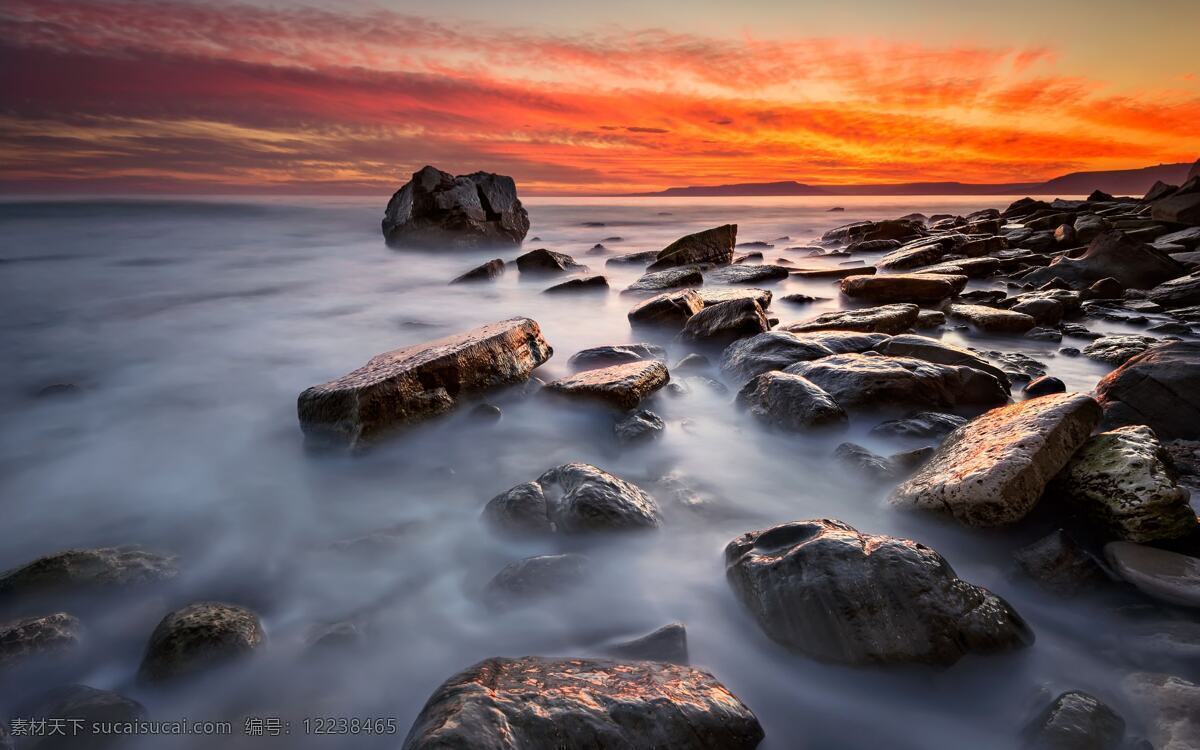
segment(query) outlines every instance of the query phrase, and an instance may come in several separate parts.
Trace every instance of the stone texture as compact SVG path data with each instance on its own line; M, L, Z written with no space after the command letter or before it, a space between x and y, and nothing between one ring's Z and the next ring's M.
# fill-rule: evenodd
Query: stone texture
M507 564L485 585L482 595L484 603L494 611L502 611L568 591L577 586L586 579L590 560L584 555L568 553L532 556Z
M78 645L82 634L82 626L77 618L62 612L49 615L0 622L0 673L34 657L60 654Z
M453 284L493 280L504 274L505 269L505 264L502 258L497 258L488 261L457 277L450 282Z
M652 411L641 409L630 412L614 424L614 434L617 442L623 445L632 445L649 441L661 436L666 426L664 420Z
M62 589L116 587L144 584L173 578L177 573L174 557L152 552L133 546L85 549L69 549L39 558L27 564L0 574L0 601L11 597L39 595Z
M908 407L925 408L951 408L961 405L980 405L989 406L1005 403L1008 399L1007 389L992 375L966 366L942 365L905 357L873 356L862 354L843 354L806 362L800 362L785 368L784 372L803 376L826 391L844 408L858 407L891 409Z
M247 657L265 644L266 636L258 617L255 613L241 606L216 602L201 602L186 606L167 615L157 626L151 636L138 673L140 679L149 682L160 682L193 676L209 669Z
M1105 544L1105 555L1110 565L1123 579L1151 597L1173 604L1186 607L1200 607L1200 558L1126 541L1118 541Z
M1155 344L1159 343L1159 339L1153 337L1136 335L1107 335L1093 341L1082 350L1083 355L1088 357L1114 366L1123 364L1130 359L1142 353Z
M915 358L938 364L970 367L992 375L1007 389L1010 385L1009 378L1005 372L968 349L925 336L913 334L900 334L884 341L875 347L875 351L891 356Z
M481 172L460 176L454 176L427 165L412 175L412 179L393 195L387 206L382 223L383 236L389 244L426 246L473 247L520 244L529 230L528 215L517 196L515 184L511 177Z
M687 664L689 660L686 629L682 623L670 623L644 636L609 646L606 651L610 656L620 659L643 660L668 662L676 664Z
M517 257L515 262L519 271L524 274L548 274L587 269L583 265L578 263L569 255L543 248L539 248L525 253Z
M749 298L755 300L765 309L770 306L773 296L770 290L754 288L724 288L704 287L696 290L700 296L705 307L714 305L729 301Z
M910 329L916 322L920 308L914 304L891 304L875 307L835 311L822 314L810 320L787 326L783 330L797 333L826 330L839 330L896 334Z
M925 273L923 274L896 274L848 277L840 282L841 292L848 297L878 303L910 302L919 303L936 303L956 295L964 289L968 279L966 275L946 275Z
M1096 559L1063 530L1059 529L1015 551L1013 555L1019 569L1046 590L1058 596L1074 596L1107 581L1108 577Z
M683 287L692 287L701 285L704 280L701 271L692 265L687 267L673 268L645 274L625 289L623 293L635 294L642 293L655 293Z
M1023 746L1028 750L1120 750L1124 739L1125 720L1111 708L1092 695L1078 691L1070 691L1060 695L1036 717L1026 729Z
M143 720L149 715L141 703L113 692L76 684L54 688L25 703L16 712L14 716L65 721L64 733L51 732L49 728L44 733L31 738L27 736L27 743L21 747L28 750L98 750L122 747L121 736L108 732L94 732L96 723L121 724Z
M1125 288L1148 289L1168 280L1186 274L1186 269L1167 254L1118 230L1101 233L1091 240L1086 251L1078 259L1062 255L1056 263L1037 269L1022 277L1022 281L1038 285L1057 277L1077 288L1085 288L1093 282L1108 277L1116 278Z
M745 385L737 396L736 402L743 409L762 422L776 428L793 431L801 431L813 428L845 424L848 418L841 406L837 404L829 394L804 377L780 372L767 372L759 375Z
M658 253L654 262L649 266L649 270L655 271L667 268L697 264L727 264L732 261L738 225L727 224L679 238Z
M593 292L608 291L608 282L606 277L598 275L590 275L570 279L547 288L542 292L548 294L565 294L585 292Z
M688 319L679 337L682 342L725 346L734 341L768 331L769 326L765 313L756 300L751 298L736 299L706 307Z
M1146 296L1149 300L1168 309L1200 305L1200 272L1193 273L1164 282L1150 289Z
M1104 426L1108 428L1130 424L1146 424L1162 439L1194 439L1200 436L1200 343L1179 341L1162 344L1132 358L1100 381L1095 390L1097 399L1104 409Z
M548 383L543 390L569 397L599 401L624 410L634 409L649 395L666 385L670 378L667 367L660 361L636 361L580 372Z
M951 304L948 310L949 318L964 320L983 331L999 333L1022 333L1032 328L1036 325L1035 317L1023 313L977 305L959 304Z
M883 334L835 331L798 334L785 331L770 331L731 343L723 352L721 370L736 383L743 383L757 375L773 370L780 370L797 362L817 359L839 353L862 352L873 348L889 338Z
M647 343L633 343L629 344L601 346L582 350L571 356L568 360L568 365L577 370L585 370L632 362L652 360L665 361L667 354L663 347Z
M655 500L641 488L589 464L569 463L549 470L535 481L518 485L492 499L484 509L484 517L490 524L505 531L531 533L583 533L657 528L661 523L661 513Z
M1147 738L1155 750L1193 750L1200 746L1200 712L1195 711L1200 702L1200 686L1177 676L1151 673L1133 673L1124 678L1122 685L1126 696L1137 712L1145 719Z
M689 318L704 308L703 298L693 289L684 290L660 294L643 301L630 310L627 315L631 325L658 326L673 328L681 328Z

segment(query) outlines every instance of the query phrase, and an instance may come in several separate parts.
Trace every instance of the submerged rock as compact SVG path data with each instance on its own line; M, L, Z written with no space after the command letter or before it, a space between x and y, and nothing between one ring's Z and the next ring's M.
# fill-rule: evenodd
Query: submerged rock
M589 560L585 555L567 553L533 556L512 562L502 568L486 585L483 591L483 600L491 609L504 610L514 606L568 591L576 586L586 578Z
M258 617L255 613L241 606L216 602L201 602L192 604L170 613L157 626L151 636L138 673L140 679L149 682L162 682L195 675L212 668L249 656L265 643L266 636Z
M734 591L769 637L783 645L819 660L852 664L899 663L952 664L968 653L994 653L1030 645L1034 635L1011 607L990 592L959 579L946 561L932 549L906 539L862 534L838 520L799 521L745 534L731 541L725 551L727 577Z
M516 265L521 273L543 274L552 273L557 273L570 270L585 270L586 266L579 264L569 255L543 248L539 248L525 253L516 258Z
M1105 582L1108 578L1098 560L1061 529L1015 551L1013 556L1019 568L1046 590L1059 596L1072 596Z
M615 661L561 658L525 657L517 659L501 658L487 659L450 678L433 693L416 719L403 746L404 750L575 750L587 748L670 748L674 750L753 750L763 739L763 730L751 711L708 672L686 666L656 661Z
M920 438L941 438L967 423L967 419L957 415L934 412L920 412L901 419L889 420L881 423L872 428L871 434L899 437Z
M1126 581L1151 597L1173 604L1188 607L1200 607L1200 558L1126 541L1115 541L1105 545L1105 555L1112 568Z
M511 177L482 172L455 177L428 165L412 175L412 179L391 197L382 222L383 235L389 244L428 246L477 247L492 245L519 245L529 230L528 215L517 196L515 184Z
M518 485L492 499L483 510L484 518L496 527L509 531L537 533L555 532L570 533L657 528L661 523L661 513L655 500L639 487L589 464L573 463L562 465L546 472L535 481Z
M618 443L625 445L630 445L654 439L660 436L665 429L665 421L652 411L640 409L632 412L622 418L614 424L614 433Z
M1200 272L1194 272L1186 276L1182 276L1162 283L1149 290L1146 297L1151 301L1168 309L1200 305Z
M49 615L0 622L0 672L36 656L57 655L78 645L82 635L82 626L77 618L62 612Z
M943 365L906 357L872 356L861 354L842 354L807 362L800 362L785 368L784 372L804 376L827 392L843 407L895 408L912 407L953 408L960 405L977 405L990 406L1005 403L1008 399L1007 389L991 374L965 366Z
M922 509L950 515L969 526L998 526L1020 520L1034 507L1048 482L1062 469L1100 420L1101 412L1095 401L1085 394L1068 393L1049 395L994 409L973 420L950 435L926 465L892 493L891 502L895 505Z
M1200 436L1200 343L1179 341L1162 344L1132 358L1101 380L1095 388L1096 397L1104 410L1104 424L1106 428L1132 424L1146 424L1162 439L1194 439Z
M769 326L765 313L757 301L752 298L743 298L708 306L688 319L680 335L680 341L724 346L734 341L767 331Z
M36 595L64 589L83 587L95 588L129 586L171 579L177 574L174 557L147 551L135 546L89 549L70 549L39 558L25 565L0 574L0 600L10 597Z
M505 269L505 264L502 258L497 258L488 261L457 277L450 282L453 284L493 280L504 274Z
M767 372L759 375L745 385L737 395L736 404L764 423L784 430L801 431L812 428L846 424L847 418L845 412L830 395L818 386L802 376L780 372Z
M667 268L697 264L727 264L732 261L738 225L728 224L685 236L675 241L658 253L654 262L649 266L649 270L656 271Z
M434 417L453 408L461 398L526 380L533 369L549 359L553 352L535 321L527 318L513 318L433 341L377 355L361 368L337 379L306 389L298 398L299 421L306 437L313 443L360 447L406 424Z
M1024 749L1029 750L1120 750L1124 739L1125 721L1114 710L1090 694L1078 691L1070 691L1060 695L1035 718L1024 732Z
M545 387L546 391L570 397L599 401L624 410L634 409L650 394L667 384L670 378L666 366L660 361L635 361L596 369L586 370L548 383Z
M808 321L787 326L783 330L798 333L802 332L826 330L839 330L896 334L910 329L916 322L920 308L914 304L891 304L877 307L836 311L822 314Z
M64 734L58 734L58 729L47 730L29 745L22 745L33 750L96 750L121 746L118 735L104 731L105 727L96 725L126 724L147 719L147 711L141 703L111 691L97 689L84 685L76 684L53 688L18 708L17 715L21 717L45 719L52 723L65 722Z
M740 284L756 283L766 281L776 281L788 278L790 270L784 266L772 265L730 265L711 270L704 273L704 280L709 283Z
M599 291L608 289L608 280L603 276L593 275L574 278L547 288L543 292L549 294L556 294Z
M644 636L612 645L607 648L607 653L616 658L625 659L659 661L681 664L687 664L689 660L686 629L682 623L670 623Z

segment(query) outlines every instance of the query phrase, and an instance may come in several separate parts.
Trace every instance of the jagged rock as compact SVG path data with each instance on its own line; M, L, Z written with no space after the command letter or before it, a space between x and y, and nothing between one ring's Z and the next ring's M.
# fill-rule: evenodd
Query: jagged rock
M872 428L871 434L897 437L916 438L941 438L968 422L965 418L957 415L934 412L920 412L901 419L889 420L881 423Z
M1105 544L1105 555L1112 568L1126 581L1151 597L1174 604L1187 607L1200 607L1200 558L1127 541L1116 541Z
M519 659L497 658L485 660L450 678L433 693L416 719L403 746L404 750L532 750L600 748L667 748L682 750L753 750L765 736L755 715L708 672L686 666L656 661L617 662L601 660L525 657Z
M1023 394L1028 398L1033 398L1056 393L1062 393L1066 391L1066 385L1062 380L1056 377L1043 375L1030 381L1022 390Z
M544 390L561 395L599 401L624 410L634 409L650 394L667 384L670 378L666 366L660 361L636 361L581 372L547 383Z
M751 298L737 299L706 307L688 319L679 337L681 341L724 346L734 341L768 331L769 325L765 313L756 300Z
M657 292L684 287L700 286L703 282L703 276L699 269L693 266L678 267L645 274L624 290L624 293L640 293Z
M1195 438L1200 434L1200 343L1179 341L1164 343L1130 359L1099 382L1095 390L1097 399L1104 408L1104 426L1108 428L1130 424L1146 424L1162 439Z
M780 372L767 372L757 376L743 387L736 399L738 405L755 417L768 425L786 430L801 431L812 428L846 424L847 418L845 412L828 393L804 377Z
M727 264L732 261L738 225L728 224L685 236L675 241L658 253L654 262L649 266L649 270L656 271L667 268L697 264Z
M951 304L948 310L948 316L953 319L965 320L981 330L991 332L1023 333L1034 327L1036 323L1035 319L1027 314L977 305Z
M201 602L186 606L165 616L152 633L138 673L140 679L149 682L161 682L194 675L214 667L248 656L264 644L267 638L257 615L249 609L235 605L216 602Z
M545 533L551 532L582 533L597 531L648 529L660 526L661 516L657 503L641 488L589 464L571 463L549 470L535 481L518 485L492 499L484 509L484 518L497 528L512 532Z
M586 578L589 560L585 555L568 553L534 556L515 561L505 566L485 585L482 595L484 602L493 610L502 610L569 590L577 585Z
M1061 596L1073 596L1109 580L1098 560L1060 529L1014 552L1014 557L1019 568L1043 588L1052 593Z
M665 361L667 353L663 347L647 343L635 343L631 344L594 347L580 351L570 357L567 363L574 369L579 370L594 369L611 365L650 360Z
M766 281L775 281L788 278L790 271L787 267L774 265L729 265L710 270L704 273L704 281L711 283L740 284L755 283Z
M1111 708L1090 694L1078 691L1070 691L1060 695L1027 726L1024 733L1024 749L1029 750L1120 750L1124 739L1125 720Z
M989 406L1004 403L1008 400L1007 389L991 374L965 366L943 365L906 357L872 356L861 354L842 354L807 362L800 362L785 368L784 372L804 376L830 394L841 407L889 408L919 407L934 408L953 408L957 406L982 405Z
M970 367L993 375L1006 390L1010 385L1009 378L1003 370L993 365L969 350L928 337L912 334L900 334L883 341L875 347L875 351L890 356L909 357L938 364Z
M869 350L888 338L882 334L831 331L797 334L781 331L769 331L731 343L722 354L722 371L734 382L743 383L757 375L773 370L780 370L796 362L812 360L838 353L860 352Z
M1124 678L1122 685L1125 694L1135 710L1146 719L1148 740L1156 750L1192 750L1200 745L1200 721L1195 710L1196 705L1200 704L1200 686L1177 676L1151 673L1133 673Z
M1051 485L1055 497L1060 497L1111 538L1137 542L1148 542L1181 538L1190 535L1198 527L1196 514L1189 504L1190 491L1179 485L1170 457L1150 427L1139 425L1119 428L1092 436L1079 450Z
M773 296L771 291L763 289L753 288L744 289L734 288L720 288L705 287L696 290L706 307L730 301L749 298L755 300L765 309L770 306Z
M580 292L606 290L608 289L608 280L603 276L593 275L574 278L547 288L543 293L554 294Z
M704 308L703 298L694 290L687 289L679 291L663 293L641 302L629 311L627 315L631 325L644 325L682 328L688 319Z
M62 612L44 616L23 618L0 623L0 671L6 670L33 657L44 655L57 655L78 645L82 634L82 626L77 618Z
M1049 266L1036 269L1022 278L1026 283L1041 284L1056 276L1079 288L1083 288L1096 281L1108 277L1116 278L1125 288L1148 289L1165 281L1186 274L1186 269L1168 255L1118 230L1098 234L1090 243L1086 251L1077 258L1063 256Z
M1025 354L1018 352L1003 352L995 350L990 350L985 353L988 359L998 363L1011 382L1025 382L1046 374L1046 365Z
M1081 351L1084 356L1113 365L1119 365L1144 352L1151 347L1161 342L1158 338L1136 335L1107 335L1095 340Z
M481 172L460 176L454 176L427 165L412 175L412 179L393 195L387 206L382 223L383 236L389 244L429 246L476 247L491 245L516 245L521 243L529 229L528 215L517 196L515 184L511 177Z
M363 446L406 424L426 419L451 410L461 399L496 387L525 381L533 369L549 359L553 352L535 321L527 318L513 318L440 339L377 355L363 367L337 379L306 389L298 398L298 413L302 431L311 442L356 447Z
M685 664L689 662L686 629L682 623L670 623L644 636L609 646L606 650L609 655L619 659L645 660L667 662L677 664Z
M835 311L822 314L810 320L786 326L785 331L799 333L811 331L838 330L896 334L909 329L915 324L920 308L914 304L890 304L876 307Z
M1020 520L1034 507L1048 482L1060 471L1100 420L1101 412L1096 402L1087 395L1075 393L1049 395L994 409L973 420L950 435L927 464L892 493L891 501L894 505L928 510L950 515L969 526L998 526Z
M781 644L819 660L855 664L916 662L940 665L950 665L968 653L993 653L1030 645L1034 634L1008 604L988 591L959 579L945 560L933 550L909 540L862 534L838 520L799 521L744 534L730 542L725 551L727 578L739 598L769 637Z
M849 297L878 303L907 302L927 303L938 302L956 295L964 289L968 279L964 276L932 274L892 274L890 275L859 276L843 279L840 283L841 292Z
M516 264L520 272L537 274L556 273L571 270L586 270L586 266L579 264L570 256L566 254L541 248L523 254L517 257Z
M505 264L502 258L497 258L488 261L461 275L451 281L452 284L493 280L504 274L505 268Z
M65 725L60 727L64 733L48 729L25 746L31 750L98 750L120 746L118 736L102 730L113 724L126 724L147 719L146 709L141 703L113 692L76 684L54 688L25 703L17 711L17 716L51 720L56 726L61 720Z
M629 445L651 440L661 435L665 428L665 422L654 412L647 410L635 410L618 421L614 425L614 433L618 443Z
M147 551L135 546L89 549L70 549L39 558L25 565L0 574L0 600L12 597L36 595L64 589L130 586L171 579L177 574L174 557Z
M1173 279L1160 284L1149 290L1147 296L1149 300L1168 309L1200 305L1200 272L1194 272L1188 275Z

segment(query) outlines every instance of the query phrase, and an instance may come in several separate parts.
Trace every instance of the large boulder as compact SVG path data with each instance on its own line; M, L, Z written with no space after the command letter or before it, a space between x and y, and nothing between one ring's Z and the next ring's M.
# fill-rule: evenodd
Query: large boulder
M834 311L822 314L810 320L786 326L783 330L797 333L827 330L840 330L894 334L909 330L916 322L921 309L915 304L889 304L876 307Z
M812 428L846 424L847 417L841 406L826 392L818 386L802 376L780 372L767 372L757 376L743 387L736 399L737 404L765 424L785 430L800 431Z
M725 552L727 578L738 597L768 636L784 646L820 660L852 664L903 663L952 664L968 653L994 653L1030 645L1034 635L1014 610L1002 599L957 577L948 563L934 550L912 541L880 535L865 535L836 520L809 520L790 523L741 535L727 545Z
M1103 278L1113 277L1126 288L1148 289L1166 281L1185 274L1187 270L1167 254L1118 230L1100 233L1093 239L1084 253L1076 258L1063 256L1050 265L1037 269L1022 277L1021 281L1039 285L1058 277L1080 290Z
M1139 672L1125 677L1122 683L1125 695L1137 712L1145 718L1147 739L1155 750L1193 750L1200 746L1200 713L1195 709L1200 703L1200 686L1179 676Z
M1179 224L1192 225L1200 225L1200 191L1184 193L1185 185L1178 193L1159 200L1153 204L1151 217L1156 221Z
M565 396L602 402L623 410L635 409L642 400L665 385L670 379L666 365L659 361L641 360L595 369L587 370L547 383L545 391Z
M630 640L609 645L605 650L610 656L621 659L660 661L686 665L689 661L686 628L682 623L675 622L661 627L646 635Z
M535 321L527 318L513 318L444 338L377 355L359 369L334 380L306 389L298 398L298 416L304 434L313 444L333 444L351 447L361 447L406 424L424 420L453 409L460 399L497 387L525 381L532 370L549 359L553 352Z
M112 587L120 587L166 580L176 576L175 558L131 546L85 549L70 549L39 558L19 567L0 574L0 602L9 597L36 595L62 589Z
M484 518L495 527L506 531L522 533L584 533L596 531L632 530L656 528L661 524L661 513L655 500L639 487L589 464L571 463L550 469L535 481L518 485L493 498L484 509Z
M645 300L633 307L626 315L632 326L659 326L667 328L682 328L686 321L705 307L704 298L693 289L686 289L678 291L665 292Z
M1101 409L1091 397L1078 393L1053 394L994 409L984 414L951 433L927 463L892 493L892 504L947 514L970 526L999 526L1020 520L1034 507L1047 485L1089 436L1101 417Z
M797 362L817 359L839 353L863 352L873 348L888 338L885 334L865 333L846 331L827 331L799 334L783 331L770 331L731 343L722 353L721 370L736 383L743 383L757 375L773 370L780 370Z
M915 273L848 277L840 282L841 292L848 297L879 303L907 302L924 303L936 303L956 295L964 289L968 279L966 275L947 275L932 273Z
M991 374L1006 388L1010 387L1009 379L1004 371L967 349L932 338L913 334L899 334L882 342L873 349L888 356L909 357L939 364L970 367Z
M1008 401L1008 391L994 375L967 366L943 365L912 358L857 354L843 354L791 365L784 372L803 376L829 393L837 403L846 408L854 407L891 409L912 407L921 408L954 408L960 406L994 406Z
M1146 424L1162 439L1195 439L1200 437L1200 343L1178 341L1162 344L1132 358L1101 380L1095 388L1096 397L1104 410L1104 426L1108 428L1132 424Z
M769 329L769 324L765 313L755 298L741 298L706 307L688 319L679 337L684 342L724 346L734 341L765 332Z
M195 675L213 668L250 656L266 642L266 636L258 617L253 611L240 606L216 602L199 602L184 607L165 616L152 633L139 670L139 678L147 682L162 682Z
M1189 504L1190 492L1179 484L1169 455L1152 430L1144 425L1122 427L1092 436L1078 451L1051 485L1052 496L1064 500L1111 538L1140 542L1175 539L1190 535L1197 527L1196 513Z
M763 740L763 730L754 714L708 672L687 666L659 661L615 661L563 658L524 657L487 659L448 679L434 691L414 723L404 743L403 750L598 750L602 748L669 748L681 750L752 750Z
M697 264L727 264L732 262L737 232L737 225L727 224L679 238L658 253L654 262L647 269L655 271L673 267Z
M472 247L496 245L519 245L527 234L530 225L527 213L517 196L515 184L511 177L482 172L454 177L429 165L413 174L412 179L393 195L387 206L382 223L383 234L388 244L426 246Z
M71 615L62 612L49 615L23 618L0 623L0 672L31 658L38 656L58 655L78 645L81 639L83 630L80 621Z

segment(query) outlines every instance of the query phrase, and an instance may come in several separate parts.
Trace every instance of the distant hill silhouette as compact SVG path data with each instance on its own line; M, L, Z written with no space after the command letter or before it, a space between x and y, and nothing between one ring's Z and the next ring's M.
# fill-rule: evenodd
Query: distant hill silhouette
M1185 181L1193 163L1176 163L1136 169L1069 173L1043 182L980 184L953 182L921 182L886 184L811 185L792 181L783 181L705 186L674 187L658 192L634 194L639 196L692 197L760 196L949 195L997 195L1023 193L1050 195L1086 195L1097 189L1115 195L1141 196L1157 181L1178 186Z

